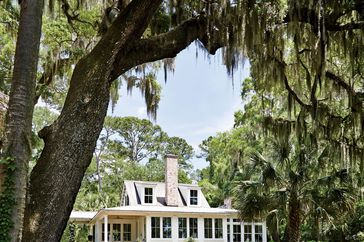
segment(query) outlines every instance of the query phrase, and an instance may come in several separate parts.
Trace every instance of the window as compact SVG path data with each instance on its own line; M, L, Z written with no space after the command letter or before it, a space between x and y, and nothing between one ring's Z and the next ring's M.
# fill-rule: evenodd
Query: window
M255 225L255 242L263 242L263 226L261 225Z
M131 241L131 224L123 224L123 241Z
M153 188L147 187L144 190L144 203L152 204L153 202Z
M205 218L204 221L204 238L214 238L212 237L213 235L212 220L211 218Z
M102 237L101 238L103 242L105 237L104 233L105 235L105 230L104 223L102 223ZM107 233L108 235L107 236L109 241L110 239L110 224L108 224L108 228L107 231L108 229Z
M198 205L198 191L196 190L190 190L190 205Z
M113 241L121 241L121 224L113 224L112 234L113 236Z
M151 220L151 228L152 238L160 238L160 218L158 217L152 217Z
M189 218L189 233L190 231L189 236L192 238L198 238L198 222L197 218Z
M178 224L179 238L187 238L187 218L178 218Z
M125 203L124 201L125 206L129 206L130 204L129 197L127 194L125 197Z
M215 219L215 238L223 238L223 224L222 219Z
M172 238L172 231L171 218L169 217L164 217L163 220L163 238Z
M230 236L230 225L228 222L227 227L227 241L230 242L231 241Z
M241 225L239 224L233 224L233 242L241 242Z
M252 226L250 225L244 225L244 242L251 242L252 240Z

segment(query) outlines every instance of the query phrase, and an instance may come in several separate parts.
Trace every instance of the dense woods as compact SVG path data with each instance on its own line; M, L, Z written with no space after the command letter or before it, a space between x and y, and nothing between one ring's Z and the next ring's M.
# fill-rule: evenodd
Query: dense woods
M116 204L118 191L106 191L102 183L120 184L121 180L114 179L113 172L123 172L123 178L160 180L161 157L167 152L177 153L184 172L180 178L188 183L190 170L188 161L193 154L191 147L179 137L169 137L158 127L146 120L109 118L104 122L109 102L114 105L119 96L118 90L121 83L126 83L128 90L139 89L145 98L147 109L152 119L156 119L160 92L155 73L162 68L166 72L174 67L172 58L194 41L199 42L200 50L213 55L221 47L228 74L232 75L242 60L249 59L251 77L242 82L242 98L245 105L235 116L235 126L231 131L206 139L201 146L203 154L210 163L210 167L198 172L200 181L213 205L220 205L225 197L231 197L243 217L268 220L271 239L275 241L321 240L326 241L363 240L363 178L364 162L363 131L364 117L363 54L364 0L318 1L273 0L201 1L186 0L170 1L154 0L85 1L69 0L50 1L30 0L15 1L2 0L0 4L0 88L7 115L3 115L2 153L0 165L0 241L59 241L67 225L69 215L73 208L94 208L101 204ZM127 133L132 130L146 145L141 148L129 141ZM125 164L132 164L139 172L132 175ZM33 108L38 103L46 103L53 111L46 108ZM144 167L157 172L143 175ZM87 198L85 194L94 194L94 198ZM139 162L144 159L148 162L144 165ZM93 189L92 193L85 192L85 189ZM99 195L109 193L110 197Z

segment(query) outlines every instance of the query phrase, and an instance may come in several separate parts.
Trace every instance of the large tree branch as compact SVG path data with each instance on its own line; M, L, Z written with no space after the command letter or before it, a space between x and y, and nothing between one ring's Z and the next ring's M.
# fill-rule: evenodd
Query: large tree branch
M351 11L346 11L342 13L333 12L333 13L325 15L324 19L326 31L341 31L359 29L364 29L364 21L360 21L343 24L338 23L337 21L341 16L346 14L354 10L359 11L361 6L357 4L350 8ZM283 23L287 23L297 21L297 22L306 23L311 25L315 33L318 33L319 27L320 19L315 10L308 8L298 8L293 10L283 18Z
M310 106L301 100L297 93L290 87L288 79L285 73L285 69L287 65L284 61L280 60L279 59L275 57L271 57L271 58L279 67L283 72L283 79L285 87L288 92L294 99L297 102L303 107L305 108L309 108Z
M332 72L330 71L326 71L325 75L326 77L327 78L332 80L337 85L343 88L351 95L355 95L355 92L353 88L343 80L343 79Z
M360 29L364 29L364 21L357 21L359 22L354 22L346 24L340 25L342 24L330 24L326 25L327 30L330 31L342 31L349 30Z
M114 80L123 73L131 68L144 63L151 62L167 58L173 58L181 51L187 47L190 43L197 39L202 39L206 33L207 30L206 25L206 19L203 15L199 17L191 19L184 22L169 32L145 39L141 39L128 48L120 51L117 56L115 61L113 70L110 76L110 81Z
M352 99L351 105L352 111L357 112L359 112L363 110L363 97L362 99L363 93L361 92L356 92L353 87L346 83L344 79L330 71L326 71L325 75L327 79L329 79L333 81L334 83L342 88L344 88L348 94Z

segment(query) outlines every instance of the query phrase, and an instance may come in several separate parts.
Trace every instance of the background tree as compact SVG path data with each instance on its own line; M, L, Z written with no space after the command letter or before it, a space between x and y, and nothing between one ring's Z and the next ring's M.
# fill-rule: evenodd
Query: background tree
M191 170L192 166L189 160L193 157L193 149L184 139L177 137L170 138L160 127L147 120L134 117L107 117L96 148L94 157L84 177L81 188L74 208L82 210L96 210L102 207L114 207L120 205L121 196L124 180L137 180L163 182L165 177L165 171L164 156L170 152L175 152L182 158L178 161L180 166L179 173L179 182L184 183L192 183L188 176ZM135 150L140 150L146 154L139 162L130 159L130 155ZM134 146L139 147L135 149Z
M157 156L157 152L161 149L161 145L166 135L161 129L158 125L154 125L151 121L144 119L139 119L135 117L127 117L123 118L109 118L107 125L119 136L113 140L111 144L115 150L114 152L126 155L130 161L134 163L138 163L144 159L146 159Z
M273 240L297 241L301 233L305 240L351 240L355 234L350 234L346 228L350 216L354 211L354 204L360 195L360 184L356 181L357 168L347 169L347 163L343 162L342 157L332 154L339 151L331 145L333 140L315 139L315 130L312 126L312 120L302 118L307 116L301 112L296 119L292 119L287 110L287 102L282 96L285 88L268 91L256 87L254 79L246 79L243 83L242 93L245 103L243 111L235 112L235 128L228 132L222 133L208 139L201 145L210 164L211 182L221 188L228 187L225 197L234 195L235 205L241 211L243 218L266 218ZM288 210L291 197L296 202L291 211L300 211L300 216L294 216L296 222L295 226L289 225L293 221ZM271 158L262 162L257 153ZM340 203L345 212L334 207ZM298 191L295 198L293 191ZM250 162L252 156L255 162ZM214 175L220 178L215 180ZM272 146L275 143L279 145Z

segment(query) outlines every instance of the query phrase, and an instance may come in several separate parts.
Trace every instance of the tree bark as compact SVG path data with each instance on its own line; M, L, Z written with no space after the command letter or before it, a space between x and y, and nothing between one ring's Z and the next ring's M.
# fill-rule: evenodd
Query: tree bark
M35 94L35 81L38 61L42 22L43 6L43 0L21 0L20 19L15 53L12 83L9 98L8 109L5 124L6 133L5 136L4 151L2 159L11 158L11 165L16 167L14 171L11 175L14 182L13 191L15 202L11 212L12 216L11 218L13 225L9 233L11 241L17 241L21 239L21 234L24 211L27 184L28 164L31 153L30 137L31 133L33 109L34 109L33 101ZM10 174L6 172L8 169L6 163L1 170L5 171L5 177ZM0 190L6 189L1 183ZM2 242L2 236L8 236L3 233L0 238Z
M285 241L288 242L296 242L300 241L301 234L300 231L300 222L301 224L300 209L301 209L300 202L298 198L297 190L294 188L292 188L288 204L288 220L286 232L287 233L285 237L286 237Z
M29 189L25 212L23 236L26 241L59 241L65 228L84 174L90 162L99 135L101 131L109 100L110 76L117 52L126 48L141 36L154 13L162 1L158 0L151 1L147 0L133 0L114 22L106 34L89 54L79 61L74 70L64 107L58 119L50 126L43 129L40 133L45 142L45 146L39 159L31 174Z

